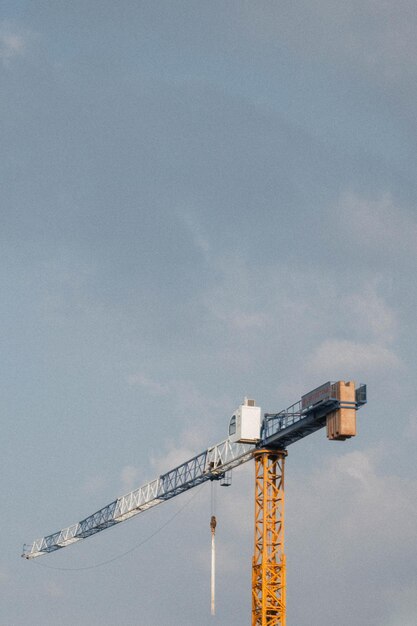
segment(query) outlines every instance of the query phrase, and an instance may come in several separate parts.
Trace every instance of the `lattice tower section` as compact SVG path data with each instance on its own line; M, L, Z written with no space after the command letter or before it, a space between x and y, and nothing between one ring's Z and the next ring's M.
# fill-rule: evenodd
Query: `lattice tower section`
M260 450L254 453L255 463L255 541L252 574L252 626L286 626L286 573L284 547L284 467L287 451L267 450Z

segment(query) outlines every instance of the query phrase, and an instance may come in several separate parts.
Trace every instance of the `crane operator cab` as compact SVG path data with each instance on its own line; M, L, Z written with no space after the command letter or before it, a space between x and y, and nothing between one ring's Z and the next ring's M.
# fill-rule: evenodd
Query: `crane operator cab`
M244 443L255 442L260 440L261 423L261 408L255 405L255 401L245 397L243 404L238 407L232 416L229 425L229 440L235 443L239 442Z

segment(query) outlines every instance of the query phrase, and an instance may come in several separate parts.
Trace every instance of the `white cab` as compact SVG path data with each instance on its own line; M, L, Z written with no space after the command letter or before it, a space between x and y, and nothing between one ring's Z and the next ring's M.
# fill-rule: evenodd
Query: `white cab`
M255 442L260 439L261 419L261 408L255 405L255 401L247 398L244 398L244 403L237 408L230 421L229 428L229 440L233 442Z

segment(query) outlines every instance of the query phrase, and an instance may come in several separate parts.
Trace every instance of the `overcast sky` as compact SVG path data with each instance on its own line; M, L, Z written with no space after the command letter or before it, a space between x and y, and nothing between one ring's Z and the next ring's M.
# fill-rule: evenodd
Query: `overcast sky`
M413 0L198 1L130 0L2 0L0 18L0 207L1 423L0 492L2 497L0 570L1 626L242 626L250 623L251 557L253 550L253 463L234 471L232 488L216 490L218 565L217 617L210 617L210 485L187 493L135 519L64 550L30 562L20 558L22 544L65 527L225 437L230 416L245 394L256 399L264 411L279 411L322 382L341 379L368 383L369 404L358 413L359 437L344 443L328 442L323 430L289 448L286 478L287 623L296 626L414 626L417 622L417 367L416 363L417 245L417 11Z

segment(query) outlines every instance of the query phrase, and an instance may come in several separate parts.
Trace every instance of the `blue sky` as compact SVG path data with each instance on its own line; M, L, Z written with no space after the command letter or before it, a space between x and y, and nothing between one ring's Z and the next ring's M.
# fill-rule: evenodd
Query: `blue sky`
M279 411L325 380L350 379L369 384L369 404L359 412L359 437L342 445L329 443L321 431L290 448L287 466L288 621L299 626L331 626L412 626L417 617L416 530L416 274L417 267L416 14L413 2L225 2L35 1L3 2L0 18L0 199L0 310L3 442L0 481L3 503L0 573L1 623L13 626L140 624L144 626L239 626L250 621L250 570L253 539L253 468L250 463L234 472L233 488L218 490L218 615L209 616L210 488L185 495L117 528L32 563L19 558L22 544L79 520L117 497L225 437L230 414L246 394L255 398L265 411ZM159 533L130 554L100 568L75 571L123 554L171 520Z

